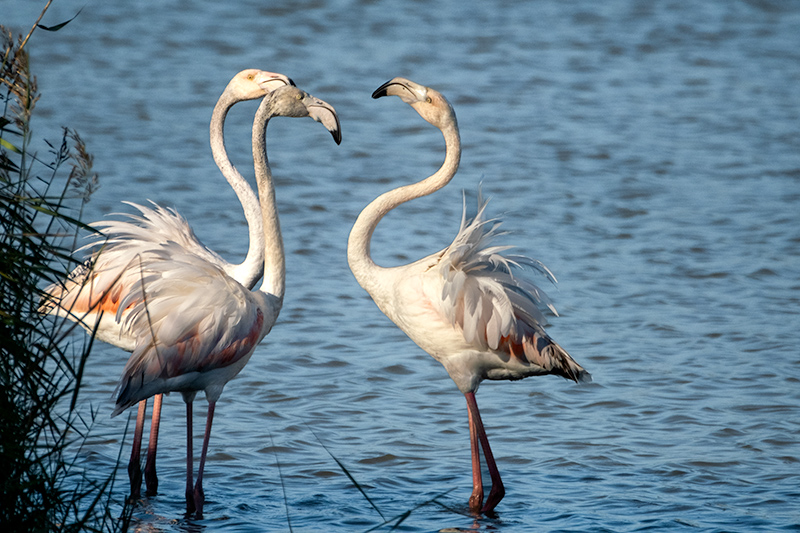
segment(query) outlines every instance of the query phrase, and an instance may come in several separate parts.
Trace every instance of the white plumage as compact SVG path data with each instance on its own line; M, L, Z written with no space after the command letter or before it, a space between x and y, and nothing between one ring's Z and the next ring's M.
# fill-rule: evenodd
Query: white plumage
M370 241L375 228L385 214L402 203L435 192L454 178L460 161L461 145L455 113L447 100L439 92L404 78L394 78L372 93L375 98L394 94L411 106L427 121L442 130L446 146L445 161L437 172L422 181L386 192L374 200L362 211L352 229L348 243L348 262L358 282L370 295L381 310L417 344L443 365L467 400L473 465L473 492L468 503L473 511L491 512L503 497L504 490L478 410L475 394L482 380L514 380L536 375L555 374L577 381L589 381L591 376L544 332L545 319L538 306L556 312L545 293L534 284L514 274L515 269L531 267L555 282L554 276L541 262L521 256L503 254L511 247L494 244L501 233L499 220L485 218L486 203L479 199L478 214L470 221L463 214L460 228L452 243L445 249L408 265L386 268L376 265L370 255ZM492 481L492 488L484 505L480 463L479 445L483 450Z
M85 308L108 312L117 328L134 341L133 351L120 381L115 415L151 396L175 391L182 393L187 407L187 508L201 517L204 503L202 479L215 405L226 383L244 367L258 344L274 325L282 306L285 286L285 261L271 172L267 163L265 137L267 123L273 116L310 117L322 123L332 134L338 145L341 139L338 117L331 106L290 85L269 92L259 107L253 125L253 154L260 201L261 256L264 279L259 291L251 292L231 275L242 270L236 265L229 265L196 240L184 219L172 211L134 205L142 214L122 221L109 221L98 224L107 234L107 240L94 242L93 265L68 282L66 294L53 294L62 311ZM192 479L192 403L198 391L204 391L209 402L206 428L196 485ZM97 287L108 288L98 293Z
M173 243L179 253L193 254L196 258L217 266L251 289L262 275L264 266L264 249L261 212L258 200L251 187L230 162L224 145L224 122L229 109L237 103L262 97L278 87L294 85L291 79L281 74L252 69L240 72L232 78L215 105L210 124L210 144L215 162L241 202L249 228L250 244L245 262L232 265L201 243L183 217L173 210L153 204L152 208L124 202L140 210L141 216L129 215L125 221L107 220L92 224L101 234L95 235L93 241L78 252L92 251L91 258L71 273L66 281L52 285L45 290L46 297L41 310L75 321L91 333L96 331L96 338L128 351L134 351L139 333L130 329L124 318L129 311L128 305L120 306L120 301L139 276L142 258L161 247L163 243ZM156 452L162 395L156 395L154 403L145 474L148 495L157 494ZM139 461L146 406L145 398L140 405L128 469L133 500L139 497L142 476ZM162 255L164 262L170 257Z
M122 325L137 338L136 346L124 369L114 416L143 398L167 391L181 392L193 399L197 390L205 390L210 403L217 400L225 383L245 365L258 341L269 332L276 319L278 306L268 304L264 293L250 291L226 274L221 267L199 258L194 254L182 252L183 248L175 243L165 243L158 251L151 250L141 258L141 273L132 283L119 308L129 308ZM215 372L226 370L227 379L217 377Z

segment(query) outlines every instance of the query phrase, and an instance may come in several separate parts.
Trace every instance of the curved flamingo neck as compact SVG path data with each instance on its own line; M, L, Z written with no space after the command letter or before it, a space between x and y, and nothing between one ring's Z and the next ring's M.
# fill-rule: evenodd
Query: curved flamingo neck
M213 158L225 178L233 189L242 206L248 227L249 235L249 247L245 260L237 265L232 265L229 274L243 285L249 289L253 287L262 275L264 266L262 252L264 248L261 211L258 199L253 190L244 178L233 165L228 157L224 143L224 123L228 112L234 105L242 100L225 91L220 97L213 111L210 126L210 140Z
M275 297L276 315L282 305L285 289L285 255L277 208L274 184L266 153L266 131L269 120L275 115L271 106L262 103L257 113L253 126L253 154L262 221L264 254L264 279L259 290Z
M348 241L348 263L359 284L369 292L377 278L388 269L378 266L372 259L370 253L371 238L379 222L389 211L408 201L428 195L440 189L452 180L459 166L461 151L460 137L455 116L441 128L445 140L446 152L445 159L441 167L432 175L418 182L391 190L381 195L371 202L359 215L350 233Z

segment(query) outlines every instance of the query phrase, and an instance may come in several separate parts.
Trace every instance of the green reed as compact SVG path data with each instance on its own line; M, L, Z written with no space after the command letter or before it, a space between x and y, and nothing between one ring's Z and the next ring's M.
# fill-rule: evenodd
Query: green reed
M2 64L0 70L0 181L0 528L4 531L115 531L127 529L130 511L124 503L112 500L115 467L105 476L88 473L81 464L82 452L96 413L80 408L78 401L83 371L92 347L93 336L68 335L76 326L72 322L39 314L43 287L65 277L76 266L71 254L78 232L87 227L80 222L81 210L97 186L97 177L92 171L92 158L78 134L65 128L59 144L50 144L47 157L31 152L31 119L39 96L26 49L33 30L24 38L14 39L11 32L0 25Z

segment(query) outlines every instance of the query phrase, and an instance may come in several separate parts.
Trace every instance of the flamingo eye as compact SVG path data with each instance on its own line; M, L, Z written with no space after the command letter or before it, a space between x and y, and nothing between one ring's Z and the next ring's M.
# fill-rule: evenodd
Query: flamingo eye
M428 96L427 98L426 96L426 102L430 104L431 102L432 104L432 98Z

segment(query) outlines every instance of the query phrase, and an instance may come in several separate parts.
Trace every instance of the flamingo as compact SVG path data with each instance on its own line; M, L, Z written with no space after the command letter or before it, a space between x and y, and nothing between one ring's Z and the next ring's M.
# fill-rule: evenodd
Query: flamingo
M285 285L285 260L271 171L267 162L265 134L268 122L273 117L311 117L329 130L338 145L341 141L339 120L333 107L293 86L275 89L263 99L256 114L253 129L255 169L263 223L264 278L260 288L252 293L217 265L183 249L177 242L164 242L159 249L141 253L137 259L139 275L119 304L119 309L130 309L122 320L136 338L136 345L120 379L114 417L149 396L175 391L181 393L186 404L187 422L187 476L186 491L187 509L201 518L205 498L202 486L202 479L216 403L228 381L237 375L249 360L258 344L271 330L282 307ZM192 406L195 394L203 390L209 403L197 481L193 484Z
M152 208L129 203L141 212L141 217L131 217L135 222L102 221L92 224L98 228L104 228L117 239L125 239L125 246L112 246L101 238L83 249L104 246L101 254L97 250L86 264L75 269L64 283L56 283L45 289L45 304L41 310L75 321L91 333L97 325L97 338L130 352L135 348L136 338L118 317L120 296L127 292L130 283L139 275L138 266L132 259L138 254L160 247L163 242L177 242L187 251L218 265L248 289L254 286L263 273L264 253L261 211L257 197L248 183L230 162L224 145L224 123L228 112L237 103L262 97L278 87L295 84L283 74L248 68L236 74L228 84L216 103L210 124L210 143L214 160L242 204L249 230L249 250L243 263L230 264L199 241L184 218L174 211L156 206ZM144 472L148 496L157 494L156 454L162 399L160 394L155 396L146 464ZM132 499L138 499L141 485L140 451L147 403L146 399L140 402L130 461L128 467ZM120 319L130 311L123 308Z
M406 202L435 192L451 181L458 169L461 151L459 131L454 109L440 92L397 76L375 90L371 97L397 96L410 105L427 121L441 130L445 140L446 152L444 163L433 175L416 183L399 187L382 194L366 206L355 222L348 239L348 263L357 281L369 294L382 312L424 350L442 365L465 397L467 403L472 462L473 488L468 504L473 512L489 513L498 505L505 492L480 415L475 394L482 380L518 380L529 376L556 374L578 382L591 380L590 374L571 358L569 354L548 336L544 329L545 319L537 305L542 304L555 311L546 295L534 284L512 274L511 267L529 266L543 273L555 283L555 278L541 262L521 256L502 255L509 247L492 244L498 232L499 220L485 220L485 202L480 199L477 217L468 221L464 213L457 236L447 248L409 264L389 268L378 266L370 257L370 242L376 226L389 211ZM479 444L482 449L491 480L491 489L484 505Z

